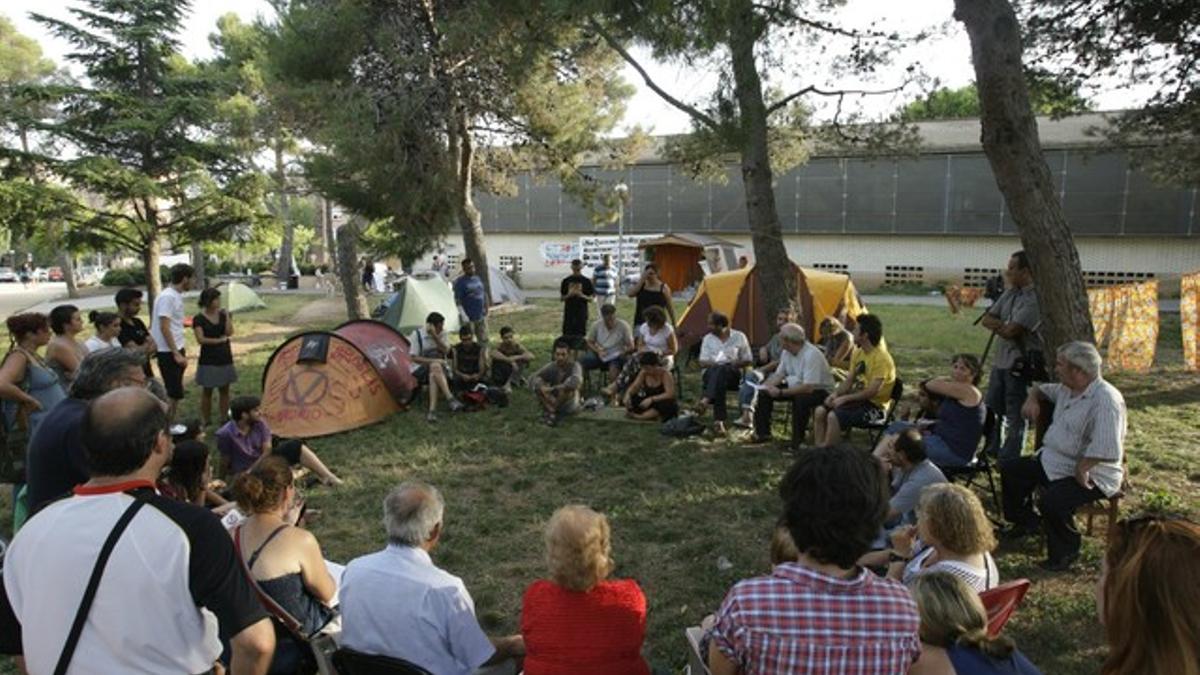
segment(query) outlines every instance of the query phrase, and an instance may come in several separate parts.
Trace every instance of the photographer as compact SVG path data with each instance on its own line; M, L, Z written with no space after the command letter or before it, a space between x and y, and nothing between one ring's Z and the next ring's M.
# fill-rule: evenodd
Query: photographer
M1005 275L1008 288L981 318L981 324L998 338L995 355L984 402L1004 421L1003 425L997 424L989 445L997 449L1001 463L1020 457L1027 425L1021 414L1021 407L1033 380L1045 380L1043 346L1035 331L1041 319L1028 258L1024 251L1017 251L1009 259Z

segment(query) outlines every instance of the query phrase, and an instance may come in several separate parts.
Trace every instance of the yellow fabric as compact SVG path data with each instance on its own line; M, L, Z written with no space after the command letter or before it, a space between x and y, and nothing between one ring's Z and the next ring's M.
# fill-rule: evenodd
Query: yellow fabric
M1189 370L1196 371L1200 370L1200 270L1183 276L1181 282L1181 293L1180 306L1184 361L1185 367Z
M699 298L707 294L713 310L721 312L732 318L742 289L752 268L745 268L738 270L713 274L706 277L698 289L695 297Z
M1149 371L1153 363L1159 329L1158 310L1158 281L1089 289L1088 294L1096 344L1101 347L1107 341L1106 365L1110 368L1144 373Z
M857 347L851 355L850 372L854 380L850 391L855 392L863 390L873 379L882 379L882 383L878 393L870 400L880 407L886 409L890 400L893 386L897 375L894 362L885 345L881 344L868 353Z

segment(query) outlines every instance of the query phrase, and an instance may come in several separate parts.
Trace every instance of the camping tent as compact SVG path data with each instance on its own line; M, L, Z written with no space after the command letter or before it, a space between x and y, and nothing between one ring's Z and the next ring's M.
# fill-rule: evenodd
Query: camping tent
M265 304L259 295L245 284L233 282L226 285L224 296L226 309L231 313L236 313L265 308Z
M676 291L682 290L703 279L704 274L699 262L709 257L708 252L712 251L711 258L718 260L724 269L733 269L736 264L736 254L737 244L723 239L706 235L687 233L671 233L655 239L646 240L639 243L639 248L644 250L646 259L657 264L660 278Z
M507 274L495 267L489 266L489 280L492 304L525 304L525 294Z
M767 343L774 329L773 320L762 307L763 291L756 264L742 269L710 275L704 279L691 302L680 317L677 328L681 351L699 342L708 330L708 316L713 311L721 311L730 317L732 327L744 332L752 346L756 347ZM801 313L801 325L812 339L816 339L816 329L826 317L833 316L845 321L867 312L850 278L846 275L799 267L792 263L792 270L796 278L797 295L795 302Z
M381 320L405 335L425 324L425 319L429 313L437 311L446 317L445 330L448 334L456 334L460 324L458 311L450 285L438 275L430 273L419 273L404 278L397 282L395 291L385 303L385 310Z
M308 438L336 433L375 423L400 410L417 386L411 372L407 341L393 329L376 321L351 321L332 331L312 331L293 336L278 347L269 360L263 374L262 416L273 432L285 437Z

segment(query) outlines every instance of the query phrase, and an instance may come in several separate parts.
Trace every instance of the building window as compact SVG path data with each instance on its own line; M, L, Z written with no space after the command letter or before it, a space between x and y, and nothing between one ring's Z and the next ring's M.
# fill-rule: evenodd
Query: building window
M848 264L844 263L827 263L815 262L810 266L814 269L849 275Z
M985 288L989 280L999 275L1002 275L1002 270L995 268L964 268L963 273L963 287Z
M519 273L523 270L523 260L522 256L502 255L499 258L499 269L510 274Z
M1105 286L1146 281L1155 277L1155 273L1141 272L1090 271L1084 270L1083 275L1086 286Z
M885 265L884 285L915 284L921 284L924 280L924 266L897 265Z
M460 270L460 266L461 256L457 254L449 254L449 253L444 256L447 268L450 272L451 277L457 275Z

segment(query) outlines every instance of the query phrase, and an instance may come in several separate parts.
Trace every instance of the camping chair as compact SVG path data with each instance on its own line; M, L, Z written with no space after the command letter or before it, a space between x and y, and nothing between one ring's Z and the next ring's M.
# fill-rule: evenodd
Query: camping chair
M898 405L903 393L903 382L898 376L894 382L889 399L887 410L883 420L867 424L864 428L868 431L870 442L869 447L873 448L878 442L884 431L894 420Z
M1031 582L1027 579L1018 579L1000 585L979 594L988 616L988 637L995 637L1001 633L1003 627L1015 612L1031 586Z
M379 655L368 654L343 647L333 653L332 660L338 675L432 675L430 672L414 664L402 659Z
M996 515L1003 511L993 469L994 465L991 456L990 439L998 422L998 418L994 411L985 406L985 415L982 430L982 440L972 460L966 465L959 467L939 467L950 482L955 482L961 479L962 484L969 488L985 488L982 480L985 476L987 481L986 486L994 504ZM998 522L994 517L992 522Z
M705 658L700 652L700 645L703 635L703 629L698 626L693 626L685 629L685 635L688 645L688 664L686 668L687 675L712 675L706 664Z

